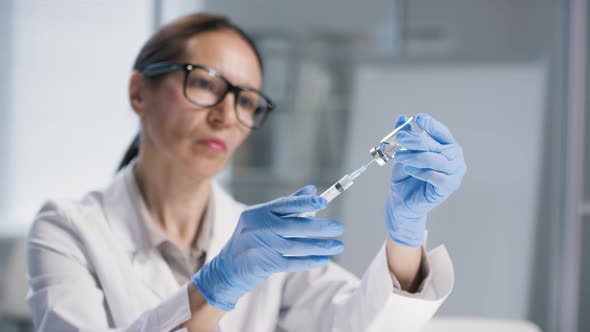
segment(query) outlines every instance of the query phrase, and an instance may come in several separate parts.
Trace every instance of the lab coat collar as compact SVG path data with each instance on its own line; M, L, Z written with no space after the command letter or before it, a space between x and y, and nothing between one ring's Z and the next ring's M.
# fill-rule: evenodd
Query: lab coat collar
M144 221L132 197L140 197L135 184L132 172L135 160L118 173L110 187L104 191L104 203L105 215L116 237L122 248L133 256L142 253L147 253L151 250L146 229L143 225ZM219 253L232 234L234 229L245 206L237 202L214 180L212 184L211 197L208 208L212 214L211 237L208 245L206 262L208 262Z
M131 254L149 249L145 239L147 235L139 223L142 222L141 217L135 207L132 199L133 195L128 185L128 177L133 175L132 171L134 163L133 162L117 173L111 185L104 192L104 197L103 195L105 216L107 221L115 236L120 247Z
M165 298L179 286L171 270L158 252L150 244L144 218L137 206L136 198L141 198L135 184L133 170L133 162L117 174L111 186L104 191L104 206L105 216L121 248L129 254L129 260L138 277L161 299ZM238 203L226 193L216 181L212 181L212 196L208 207L212 214L211 237L207 248L206 263L212 260L221 250L232 234L244 206Z
M138 228L142 228L143 232L146 236L143 240L148 242L141 246L143 251L158 249L161 244L168 241L164 233L156 223L148 210L135 178L133 172L129 172L125 177L126 186L130 195L130 199L139 216L140 222L136 224ZM200 229L199 236L195 238L189 249L192 253L199 252L206 252L210 243L214 215L213 206L214 195L210 193L204 217Z

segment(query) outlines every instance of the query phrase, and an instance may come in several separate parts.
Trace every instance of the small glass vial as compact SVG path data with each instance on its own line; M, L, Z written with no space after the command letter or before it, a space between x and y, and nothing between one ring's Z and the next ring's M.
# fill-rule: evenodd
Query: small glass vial
M370 149L370 153L372 157L380 166L384 166L388 161L394 158L396 151L404 149L397 141L397 134L402 131L413 131L422 133L426 133L416 124L414 115L404 123L396 128L390 133L381 140L378 146L374 147Z

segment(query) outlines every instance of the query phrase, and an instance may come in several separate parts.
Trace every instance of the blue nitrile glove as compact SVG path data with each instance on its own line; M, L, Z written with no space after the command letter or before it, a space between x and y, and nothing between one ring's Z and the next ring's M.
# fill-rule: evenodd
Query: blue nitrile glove
M422 132L407 130L401 131L397 137L398 143L408 150L399 150L395 155L392 173L390 191L387 199L385 211L385 222L388 234L393 241L409 247L418 247L422 245L428 212L441 203L452 193L458 189L466 170L462 149L456 142L449 130L442 124L429 115L419 114L416 119L417 125L430 135L426 135ZM397 121L396 127L408 120L403 114Z
M296 214L324 209L327 204L325 199L316 195L315 186L306 186L289 196L250 207L242 213L232 236L220 253L212 261L205 265L191 278L209 304L224 311L232 310L240 297L258 286L274 273L300 271L325 266L329 261L329 256L341 253L344 245L338 240L321 238L340 236L343 232L343 226L340 222L326 219L297 217Z

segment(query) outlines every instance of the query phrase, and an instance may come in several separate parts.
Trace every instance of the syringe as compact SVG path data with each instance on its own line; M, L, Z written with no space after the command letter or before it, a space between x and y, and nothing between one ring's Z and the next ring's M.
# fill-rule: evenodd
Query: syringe
M328 203L337 197L342 193L348 189L354 183L353 181L365 171L375 160L375 158L368 163L360 167L351 174L350 175L346 174L339 180L320 195L322 197L326 199ZM300 214L299 216L304 217L314 217L317 211Z
M368 163L355 170L351 175L345 175L333 185L320 195L320 196L325 198L329 203L350 187L355 179L361 174L375 161L378 165L383 166L390 160L394 159L396 151L404 149L398 142L397 137L398 133L404 130L421 133L426 135L426 132L419 127L416 123L415 117L409 117L405 122L397 127L380 141L378 146L371 148L370 153L373 159ZM306 217L314 217L317 211L300 214L299 216Z

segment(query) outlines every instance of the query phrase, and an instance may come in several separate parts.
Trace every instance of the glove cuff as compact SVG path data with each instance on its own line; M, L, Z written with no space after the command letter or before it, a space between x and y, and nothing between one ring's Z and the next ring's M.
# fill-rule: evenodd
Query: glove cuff
M389 237L395 242L404 246L415 248L422 246L425 236L426 221L427 221L426 216L418 218L405 218L386 216L386 225Z
M395 235L390 234L390 238L395 242L406 247L417 248L421 247L424 242L424 234L420 237L412 236L408 236L404 234L393 234ZM416 234L411 234L414 235Z
M210 262L201 267L199 271L192 276L191 280L201 293L202 295L209 304L218 309L225 311L230 311L234 309L237 302L242 294L238 292L237 293L235 288L230 286L229 282L227 281L223 272L216 271L218 256Z

